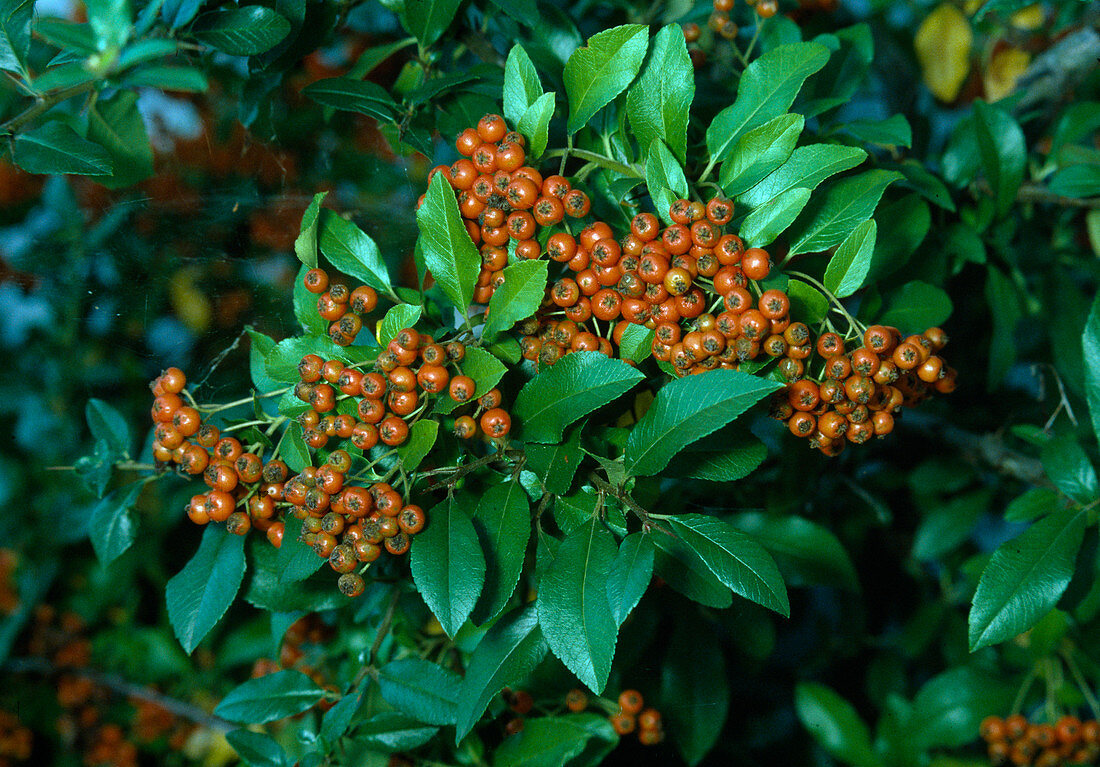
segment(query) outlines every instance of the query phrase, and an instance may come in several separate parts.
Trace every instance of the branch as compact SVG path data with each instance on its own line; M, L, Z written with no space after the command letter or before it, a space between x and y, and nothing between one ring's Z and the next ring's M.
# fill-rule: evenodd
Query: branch
M173 714L214 731L223 734L238 728L235 724L209 713L197 706L169 696L149 687L132 683L116 675L87 668L56 666L44 659L38 658L11 658L0 669L10 673L30 673L52 676L63 674L72 674L90 679L93 682L128 697L140 699L157 705Z
M1046 203L1070 207L1077 207L1089 209L1100 209L1100 197L1086 198L1074 198L1056 194L1039 185L1029 184L1023 184L1019 189L1016 197L1017 201Z
M70 98L93 90L98 81L92 81L58 91L52 94L39 98L35 104L6 122L0 125L0 135L13 135L24 125L46 112L54 106Z

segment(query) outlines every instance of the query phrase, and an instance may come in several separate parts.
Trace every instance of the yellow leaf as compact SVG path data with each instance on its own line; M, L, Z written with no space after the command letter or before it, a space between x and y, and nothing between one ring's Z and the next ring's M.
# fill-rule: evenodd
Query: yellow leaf
M1025 7L1017 11L1011 15L1010 20L1011 25L1017 29L1034 30L1040 28L1044 22L1044 13L1041 4L1036 3Z
M1027 69L1031 60L1031 55L1025 51L1017 48L1003 48L994 54L987 67L983 77L986 99L991 102L996 101L1010 94L1015 88L1017 82Z
M169 296L172 307L178 318L189 328L197 333L202 333L209 328L212 318L212 305L206 294L196 283L196 275L193 270L181 269L172 276L169 285Z
M946 102L954 101L969 72L969 58L973 39L973 35L968 21L961 11L952 5L945 3L935 8L924 20L917 31L914 43L924 82L936 98Z

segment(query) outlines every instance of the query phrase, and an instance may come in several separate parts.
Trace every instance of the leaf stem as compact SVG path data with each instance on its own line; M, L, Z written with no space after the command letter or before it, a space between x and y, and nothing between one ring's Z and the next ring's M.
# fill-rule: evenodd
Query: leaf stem
M1100 720L1100 705L1076 662L1073 660L1071 647L1064 647L1060 650L1060 654L1066 666L1082 694L1085 698L1093 714L1094 718Z
M564 166L567 156L571 155L596 165L602 168L616 172L620 174L634 178L644 178L644 173L637 165L626 165L602 154L582 149L572 148L570 138L570 146L565 149L552 150L545 153L544 157L549 158L557 156L562 157L561 172L564 172Z
M833 306L833 310L844 316L849 323L851 328L863 332L866 328L848 312L843 306L838 298L821 283L811 276L801 272L795 271L789 271L787 274L811 285L823 293Z
M90 81L45 95L38 98L35 104L6 122L0 125L0 135L13 135L23 126L46 112L54 106L74 96L80 95L94 89L98 81Z

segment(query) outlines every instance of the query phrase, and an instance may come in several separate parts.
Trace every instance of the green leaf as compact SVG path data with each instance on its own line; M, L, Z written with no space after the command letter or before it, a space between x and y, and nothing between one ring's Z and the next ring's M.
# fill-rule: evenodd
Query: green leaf
M575 50L566 62L563 77L570 108L567 126L569 134L574 134L588 123L595 114L628 87L638 73L648 48L648 29L641 24L630 24L611 28L593 35L584 46Z
M476 384L474 398L480 397L494 387L500 381L507 369L505 365L490 352L477 347L467 347L465 358L461 364L462 373L472 378ZM439 397L434 406L436 413L450 413L461 404L448 397Z
M795 187L782 193L767 203L756 208L741 223L739 234L748 247L762 247L771 243L792 224L810 200L811 190L801 187Z
M791 304L791 310L807 324L813 324L819 322L825 318L829 309L828 299L815 287L798 279L794 279L789 283L787 291Z
M410 34L414 35L423 47L428 47L435 43L451 23L461 4L461 0L405 0L401 17L404 27Z
M111 157L103 147L82 137L66 124L54 120L30 132L17 134L12 145L12 158L16 165L29 173L46 174L110 175L113 165Z
M565 357L553 367L535 376L521 390L516 398L513 412L521 426L523 439L532 442L555 443L560 441L566 427L570 424L619 397L644 378L644 374L622 361L608 358L598 352L576 352Z
M318 336L326 336L329 324L320 314L318 308L318 296L308 290L305 285L304 278L310 267L303 263L300 267L293 288L293 308L296 319L307 333Z
M663 535L656 535L651 538L657 550L655 554L655 572L673 588L698 603L720 609L731 606L733 599L732 591L715 577L697 553L686 545L682 539Z
M215 715L234 722L258 724L274 721L298 714L312 707L326 692L301 671L287 669L249 680L230 691L215 708Z
M879 323L897 327L904 333L919 333L930 327L939 325L950 316L953 309L952 303L945 291L938 287L921 281L914 281L905 284L895 292L889 305L879 319Z
M168 582L166 590L168 617L176 636L189 655L224 614L235 598L245 572L244 537L229 534L223 526L208 525L204 532L199 548L183 569Z
M852 136L862 143L869 143L889 148L906 147L911 147L912 143L911 128L907 119L902 114L896 114L884 120L855 120L840 126L840 130Z
M1087 504L1097 499L1098 491L1097 474L1086 453L1072 436L1065 435L1053 437L1041 447L1041 460L1045 472L1059 490L1079 504Z
M1056 492L1047 488L1034 487L1026 491L1009 502L1004 511L1004 518L1011 522L1031 522L1059 508L1063 503Z
M1052 193L1066 197L1083 198L1100 196L1100 163L1092 162L1072 165L1060 169L1049 179L1048 188Z
M274 556L278 573L278 578L281 583L289 584L304 580L313 574L325 563L325 559L317 555L313 549L301 540L303 522L292 515L286 515L284 519L284 531L283 542Z
M745 477L757 468L767 456L767 449L760 440L736 424L732 424L718 432L707 436L686 447L675 456L663 472L661 476L684 477L720 482L734 481Z
M345 362L353 362L349 347L340 347L326 337L312 336L298 336L282 340L268 353L265 364L268 375L273 379L282 383L295 383L300 380L297 366L306 354L315 353L326 359L339 359Z
M620 340L619 347L619 354L622 359L639 363L649 357L652 353L652 343L654 336L654 330L630 323L626 328Z
M1002 217L1014 205L1016 194L1023 179L1026 162L1026 142L1021 128L1012 116L997 106L991 106L978 99L975 103L974 125L982 171L993 192L997 214Z
M654 38L653 44L637 82L628 90L626 105L632 131L642 149L651 147L654 140L659 139L667 145L681 164L686 162L687 129L688 117L695 90L694 71L680 24L669 24L658 31Z
M326 209L321 209L320 214L320 234L319 243L321 252L329 262L339 270L387 294L393 295L388 269L375 242L353 223Z
M448 636L454 637L474 608L484 583L486 572L486 565L475 528L469 516L460 510L453 497L437 505L430 512L428 526L413 539L410 561L413 579L422 597L437 618Z
M931 224L931 212L927 203L916 194L908 194L897 201L880 205L874 214L879 233L871 266L867 279L867 283L876 282L898 270L905 265L929 232Z
M99 50L119 49L125 43L132 29L132 12L128 0L88 0L85 4L90 26L94 32Z
M655 550L649 535L641 532L636 532L628 535L623 539L609 573L607 586L609 603L616 626L621 626L631 612L637 605L648 588L653 570Z
M136 523L131 514L131 510L145 484L141 481L118 488L97 503L92 511L88 527L90 540L101 564L105 567L109 565L131 546L137 534Z
M528 443L525 447L527 460L526 467L540 477L547 492L562 495L568 493L574 477L584 457L581 441L582 423L570 428L562 443L546 445Z
M285 767L290 764L289 758L282 746L268 735L244 729L237 729L226 734L226 740L243 762L251 767Z
M850 296L862 287L869 271L874 253L877 231L877 223L872 219L868 219L859 225L846 237L830 260L824 275L824 286L838 298Z
M278 444L279 453L286 462L291 470L297 472L311 464L311 457L307 446L304 441L304 436L301 426L293 422L284 432Z
M485 555L485 584L472 617L476 625L482 625L499 615L507 605L520 578L531 528L530 505L526 494L519 482L509 481L489 488L481 497L473 522L481 543L481 549Z
M666 224L671 224L670 207L675 200L688 197L688 185L683 169L673 155L660 139L655 139L649 148L646 164L646 181L650 196L659 215Z
M829 529L801 517L772 515L760 512L746 512L734 516L730 521L738 529L750 535L772 555L787 584L793 586L805 586L824 585L841 587L854 592L860 592L858 577L849 555L837 537Z
M116 67L120 70L126 69L142 63L172 56L178 51L178 45L174 40L166 39L140 39L127 46L120 52Z
M456 745L472 730L493 698L506 686L522 682L535 668L546 654L548 646L538 625L538 616L533 604L507 614L484 635L470 657L457 698Z
M858 225L871 216L886 187L894 181L902 177L900 173L875 169L840 181L814 200L807 208L799 220L802 224L795 229L800 233L793 242L790 253L794 254L821 251L844 240Z
M385 89L373 82L342 77L335 77L315 81L302 90L303 95L324 106L343 111L357 112L374 118L384 123L394 120L397 104Z
M661 667L661 700L668 707L661 710L667 721L667 730L684 760L690 766L698 764L717 742L724 728L729 708L730 686L727 680L723 650L711 625L705 624L691 612L677 619Z
M490 343L499 333L509 329L517 322L532 316L539 307L546 292L548 263L542 260L531 260L521 262L505 267L502 272L505 281L494 292L489 304L488 315L483 332L483 338Z
M107 441L113 452L120 456L128 455L131 438L129 425L125 417L115 408L103 400L92 398L88 402L85 408L85 416L90 430L94 439L98 440L102 439Z
M137 107L137 93L130 91L123 91L108 99L101 99L88 111L88 129L87 138L106 149L112 160L112 176L95 179L109 188L119 188L131 185L153 174L153 153L143 120Z
M1100 294L1093 301L1087 318L1081 340L1085 367L1084 376L1086 397L1094 433L1100 441Z
M1078 510L1068 509L1055 512L1035 523L1019 536L1001 545L994 553L982 574L973 601L969 619L969 642L971 651L1009 639L1026 630L1052 609L1065 590L1073 574L1074 561L1083 538L1086 515Z
M798 114L784 114L748 132L738 140L730 155L722 164L720 175L720 185L727 195L734 196L746 192L786 162L791 156L805 123L805 118Z
M423 460L431 451L438 437L439 424L436 420L424 419L412 424L408 441L396 449L399 463L406 472L411 472L417 469Z
M692 376L672 381L661 388L653 404L631 432L624 452L624 468L632 475L652 475L661 472L673 456L688 445L724 426L780 385L745 373L729 370L716 370L705 376Z
M434 663L418 658L406 658L389 662L378 671L378 682L382 698L401 712L422 722L437 725L450 725L455 723L458 712L457 704L462 680L457 674Z
M294 247L295 253L302 264L311 269L318 267L318 256L317 252L318 242L318 222L323 199L327 194L327 190L314 195L313 199L303 215L299 235L295 240Z
M746 534L713 517L696 514L679 514L668 519L671 528L702 560L718 579L737 594L786 616L789 616L789 603L782 577L773 559L763 547Z
M31 40L31 24L34 5L33 0L6 0L0 10L0 69L18 73L25 73L24 63L28 54Z
M541 156L547 145L549 124L555 109L556 92L551 92L542 95L526 110L517 124L517 130L529 140L528 157L537 158Z
M466 312L472 300L474 288L481 265L481 259L462 221L453 189L442 174L436 174L416 215L425 259L428 268L448 299L462 313Z
M388 753L408 751L423 745L433 738L438 731L437 727L424 725L414 718L392 711L382 711L367 719L357 722L355 728L355 742L371 749L375 749Z
M909 731L915 747L920 750L937 747L960 748L972 742L983 717L1008 711L1012 703L1016 685L1001 675L994 675L966 667L959 667L944 672L925 683L914 698L913 713L909 723Z
M227 10L221 10L204 13L196 19L191 27L191 34L199 41L232 56L249 56L264 53L278 44L290 33L291 25L287 19L271 9L257 5L249 5Z
M552 651L582 682L598 695L602 692L609 675L617 637L617 627L608 602L607 587L609 573L616 555L614 539L594 517L562 541L554 560L543 575L538 587L537 606L540 626Z
M71 53L81 55L89 55L96 52L97 46L96 39L89 23L75 23L56 18L41 17L34 21L34 33L53 46L63 49L71 49ZM20 71L13 65L0 67L14 71ZM9 26L7 22L0 22L5 30ZM4 43L0 40L0 50L4 49ZM4 31L0 31L0 37L4 36ZM30 40L29 29L27 39Z
M800 720L827 752L843 762L858 767L876 767L882 763L873 750L868 727L851 705L830 688L819 684L805 682L797 685L795 692L795 707Z
M400 303L390 308L380 322L377 332L377 339L380 346L384 348L391 342L402 329L414 327L419 320L423 310L421 306Z
M585 712L543 717L533 717L527 720L522 731L515 736L505 739L497 749L494 758L494 767L556 767L567 763L581 765L589 742L594 738L604 741L612 748L618 742L618 738L607 717Z
M751 208L762 205L788 190L798 186L813 190L826 178L859 165L868 156L864 150L854 147L820 144L796 148L786 162L749 190L739 195L737 201Z
M164 91L190 93L203 93L208 90L209 84L205 73L198 69L190 67L168 66L145 66L135 70L126 76L125 83L127 87L143 87L156 88Z
M530 107L543 95L544 91L536 69L529 56L521 45L517 44L511 48L506 61L504 75L503 98L504 117L510 125L518 125L521 119Z
M794 43L773 48L748 65L740 78L736 101L717 115L707 128L706 135L707 150L713 163L723 162L728 156L735 142L745 133L787 112L806 78L823 67L829 58L829 50L819 43Z
M118 456L106 439L98 439L95 444L92 453L78 458L74 465L74 472L92 489L96 496L102 498L105 491L111 480L112 476L114 463Z

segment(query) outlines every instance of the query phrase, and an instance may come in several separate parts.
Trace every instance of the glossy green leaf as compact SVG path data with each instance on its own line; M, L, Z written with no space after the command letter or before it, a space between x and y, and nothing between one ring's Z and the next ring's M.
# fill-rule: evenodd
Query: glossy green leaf
M532 604L504 616L482 638L470 657L457 699L456 744L462 740L474 727L491 701L504 687L522 682L542 660L549 648L538 625L538 614Z
M1098 495L1098 483L1096 471L1084 450L1072 436L1062 435L1052 438L1042 446L1040 454L1044 471L1062 493L1080 504L1087 504L1096 500Z
M992 316L988 374L988 386L990 390L1000 386L1008 372L1016 361L1017 349L1015 338L1015 331L1023 315L1018 286L998 267L991 265L986 272L985 297Z
M137 524L133 517L131 510L144 486L144 482L136 482L129 485L118 488L102 499L93 507L88 529L91 542L101 564L105 567L109 565L120 556L132 545L137 533Z
M1016 522L1031 522L1059 508L1064 502L1055 491L1044 487L1035 487L1026 491L1008 503L1004 511L1004 517L1007 521Z
M204 93L208 90L209 84L206 74L197 68L174 66L143 66L131 72L125 79L125 84L129 87L142 87L155 88L170 92L193 93Z
M330 573L321 572L299 581L289 582L283 579L285 570L279 556L281 549L276 549L260 538L255 538L251 541L249 556L252 566L252 574L243 597L248 603L260 609L279 613L321 611L345 606L347 598L336 589ZM315 556L318 563L324 565L326 560ZM284 542L287 535L284 531Z
M790 610L785 585L776 563L763 547L749 536L717 518L698 514L682 514L671 517L668 521L671 528L702 560L719 580L737 594L786 616Z
M166 39L142 39L129 44L121 51L116 65L119 70L125 69L145 62L172 56L178 51L178 45L174 40Z
M482 625L499 615L508 604L520 578L531 528L530 505L526 494L519 482L509 481L489 488L481 496L473 522L479 537L486 564L485 584L472 617L476 624Z
M922 281L912 281L895 291L887 308L879 318L881 324L898 327L903 333L919 333L930 327L942 324L950 315L953 310L951 299L943 289Z
M86 0L85 6L90 26L95 36L98 50L118 49L124 45L131 32L133 14L128 0Z
M407 31L416 37L423 47L431 46L439 39L453 20L462 0L405 0L401 17L403 23Z
M585 456L581 444L581 435L583 424L578 424L566 432L565 438L558 444L545 444L528 443L525 447L527 460L526 467L540 478L546 491L560 495L568 493L574 477Z
M505 64L503 98L504 117L510 125L516 126L527 111L544 93L538 72L527 53L521 45L517 44L511 48Z
M476 384L474 398L481 396L497 385L507 370L506 366L492 353L481 348L475 347L467 347L465 357L461 365L462 373L473 379ZM450 413L460 405L448 396L439 398L435 404L435 413Z
M506 739L495 752L494 767L552 767L568 763L581 765L590 741L600 739L611 748L619 741L607 717L585 712L541 717L533 717L526 722L523 730L514 737Z
M128 454L131 440L130 427L125 417L115 408L103 400L91 398L85 406L85 417L93 438L97 440L102 439L106 440L111 447L112 451L121 456Z
M645 168L647 188L660 218L667 224L673 223L670 214L670 207L675 200L688 197L687 181L683 169L671 152L660 139L655 139L649 148Z
M307 333L318 336L327 335L329 323L321 316L318 310L318 296L307 289L304 283L304 278L310 267L303 263L300 267L293 288L293 308L296 319Z
M1100 294L1094 299L1086 321L1081 341L1085 368L1084 383L1088 407L1095 436L1100 440Z
M772 555L787 584L793 586L829 585L859 592L860 587L856 571L851 559L838 538L825 527L798 516L768 514L761 512L743 512L730 519L734 527L751 536Z
M530 105L518 122L516 128L520 133L528 139L528 157L537 158L541 156L547 145L549 124L555 109L556 92L542 94L532 105Z
M830 688L816 683L802 682L795 687L795 707L800 720L826 751L843 762L858 767L878 767L882 763L873 750L868 727L851 705Z
M183 569L168 582L166 590L168 617L176 636L189 655L224 614L235 598L245 572L244 537L229 534L224 526L208 525L204 531L199 548Z
M1055 194L1067 197L1079 198L1100 197L1100 163L1092 162L1071 165L1060 168L1049 180L1048 189Z
M825 318L829 310L829 303L827 298L815 287L799 279L794 279L789 283L787 291L791 304L791 311L804 322L811 325L820 321Z
M692 376L675 380L661 388L653 404L632 430L625 449L624 467L628 473L636 475L652 475L662 471L674 455L688 445L724 426L780 385L745 373L729 370L716 370L705 376Z
M599 520L594 518L565 538L538 586L537 607L540 626L552 651L593 693L600 694L607 682L617 639L617 628L607 597L608 574L616 555L614 539L603 527Z
M409 439L397 449L397 457L400 464L406 472L415 471L434 446L438 437L439 424L436 420L423 419L414 423L410 429Z
M422 306L400 303L390 308L379 323L377 330L377 339L380 346L384 348L392 341L401 330L414 327L419 320L423 310Z
M900 173L876 169L842 180L814 199L800 218L790 253L794 254L821 251L844 240L857 226L871 216L887 186L902 177Z
M488 315L483 332L483 338L487 341L491 341L500 333L511 328L517 322L532 316L539 307L545 294L547 279L548 262L541 260L529 260L506 266L502 272L504 282L494 292L489 304Z
M425 260L428 268L448 299L462 313L466 312L472 300L475 285L481 264L480 256L463 224L453 189L442 174L437 174L433 178L423 203L416 213Z
M594 115L628 87L638 73L648 48L648 29L641 24L628 24L607 29L592 36L584 46L574 51L565 65L563 78L569 103L568 133L573 134L585 126Z
M391 283L387 267L375 242L357 226L328 209L321 209L320 214L320 230L319 245L321 252L329 262L339 270L378 290L392 295Z
M675 702L662 710L669 736L688 765L697 765L720 739L728 713L731 688L727 681L723 650L711 625L703 623L693 614L686 612L676 621L661 667L660 701Z
M862 287L870 269L874 252L877 233L877 225L874 219L868 219L859 225L846 237L830 260L824 275L824 286L839 298L850 296Z
M34 5L33 0L8 0L0 10L0 69L18 73L25 73L24 63L29 50L31 39L31 25Z
M251 767L286 767L291 763L286 752L280 744L268 735L245 729L237 729L226 734L226 740L243 762Z
M722 164L720 175L720 186L727 195L735 196L748 191L789 159L804 127L805 118L798 114L783 114L746 133L736 143L728 158Z
M739 235L748 247L764 247L771 243L794 222L810 200L811 190L801 187L795 187L784 192L754 210L743 219L739 231Z
M285 718L302 712L312 707L326 692L311 679L300 671L288 669L249 680L230 691L219 703L215 709L215 715L236 722L260 724Z
M153 174L153 154L143 119L137 107L137 93L132 91L123 91L107 99L101 99L88 111L88 127L87 138L103 147L111 155L112 171L110 176L96 179L101 183L111 188L129 186Z
M655 549L648 533L636 532L625 537L621 543L608 577L607 590L613 617L616 625L621 626L631 612L637 605L648 588L653 572Z
M268 354L265 363L268 375L275 380L284 383L295 383L299 381L298 366L305 354L314 353L326 359L337 359L347 362L354 361L350 347L340 347L326 337L306 336L297 336L280 341Z
M898 200L880 205L874 214L879 229L871 268L867 278L868 283L876 282L900 269L908 263L910 258L924 240L931 228L931 212L927 203L918 194L908 194Z
M1082 541L1086 520L1086 514L1073 509L1057 511L1035 523L1022 534L998 547L983 572L973 599L969 620L969 642L971 651L1009 639L1026 630L1052 609L1065 590L1073 574L1074 561Z
M684 477L720 482L734 481L745 477L757 468L767 456L767 449L759 439L737 424L732 424L691 444L675 455L661 476Z
M458 712L457 704L462 681L456 673L431 662L413 657L389 662L379 670L377 678L382 697L388 703L403 713L425 723L437 725L449 725L455 723Z
M302 94L324 106L343 111L350 111L364 114L384 123L393 120L398 106L386 90L373 82L342 77L319 79L302 89Z
M433 738L438 731L438 727L425 725L416 719L394 711L383 711L356 723L354 736L356 743L360 743L370 749L374 749L388 753L409 751L423 745Z
M34 130L18 134L12 144L12 158L16 165L29 173L48 174L110 175L114 163L109 153L100 145L82 137L66 124L55 121L49 122Z
M656 535L651 538L656 548L655 557L655 573L661 577L673 588L696 602L711 607L721 609L731 606L733 599L732 591L719 580L713 574L697 553L686 545L681 539L663 535Z
M474 525L469 516L460 509L453 497L433 507L429 515L430 523L413 539L410 561L413 579L421 595L438 619L445 632L453 638L473 610L483 586L486 573L485 561Z
M323 714L320 737L329 744L333 744L348 731L352 721L363 701L363 696L354 692L345 695L330 709Z
M79 55L90 55L96 51L96 39L89 23L75 23L61 19L42 16L34 21L34 34L54 46L63 49L71 49L72 53ZM0 22L5 30L0 32L0 37L5 36L5 31L10 29L10 22ZM25 5L21 3L16 7L24 12L29 12L31 3ZM0 68L19 71L15 64L8 64ZM10 18L14 20L18 17L17 13ZM0 41L0 49L4 48L4 43ZM28 30L27 40L29 41L30 35Z
M640 146L644 149L652 146L654 140L659 139L667 145L680 163L686 162L687 127L689 113L695 90L694 72L680 24L670 24L660 29L654 37L653 44L640 75L627 94L627 113L632 131Z
M926 682L916 694L909 729L913 743L919 750L936 747L959 748L972 742L983 718L994 714L1001 715L1010 709L1017 685L1003 676L963 666L947 670Z
M311 463L311 457L307 446L304 441L304 436L301 426L293 422L284 432L278 444L280 456L287 462L289 468L293 471L298 472Z
M720 112L709 125L706 132L706 146L712 162L716 163L726 160L735 143L743 134L787 112L806 78L823 67L829 58L829 50L819 43L795 43L774 48L752 62L743 72L739 82L737 96L733 104Z
M300 227L300 232L294 243L294 250L299 260L308 268L316 268L318 264L318 224L322 201L328 192L318 192L314 197L304 213Z
M273 48L291 32L291 22L273 10L259 5L248 5L228 10L220 10L204 13L196 19L191 27L191 34L199 41L230 55L239 56L257 55Z
M620 360L611 359L597 352L577 352L566 356L553 367L532 378L517 395L513 411L521 426L523 439L533 442L555 443L560 441L566 427L598 408L607 404L622 395L645 377L642 373Z
M639 363L652 355L652 343L654 336L654 331L640 325L630 324L626 328L620 340L619 351L621 358Z
M301 540L303 522L292 515L286 515L284 522L284 531L283 542L275 555L279 581L288 584L304 580L316 572L326 561L324 557L319 557L311 547Z
M991 106L978 99L974 104L974 125L982 171L992 190L998 215L1004 215L1012 206L1024 175L1027 151L1024 134L1014 118L998 106Z
M846 123L839 128L863 143L874 144L890 148L903 147L909 148L912 144L912 132L908 120L902 114L896 114L884 120L857 120Z
M859 165L867 156L866 152L856 147L822 144L814 144L795 149L788 160L753 187L736 198L738 202L754 209L790 189L800 186L813 190L826 178Z

